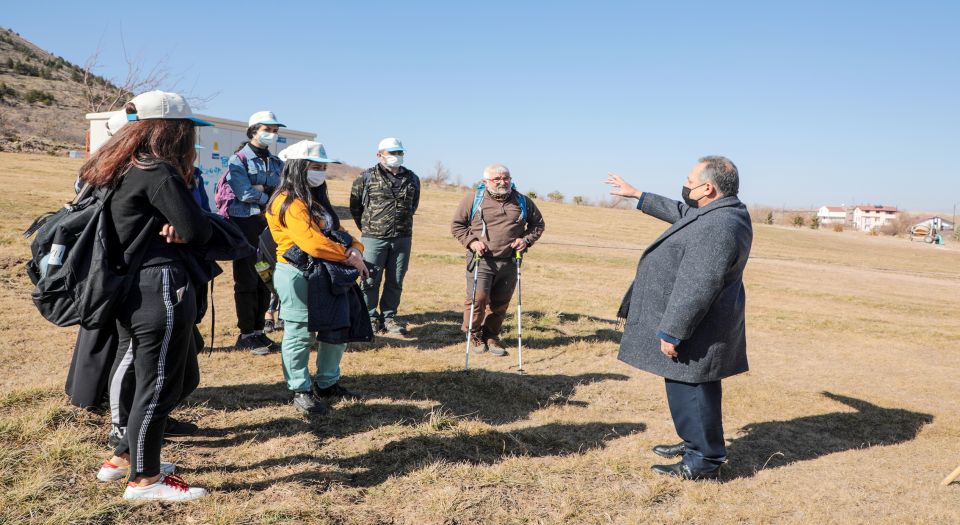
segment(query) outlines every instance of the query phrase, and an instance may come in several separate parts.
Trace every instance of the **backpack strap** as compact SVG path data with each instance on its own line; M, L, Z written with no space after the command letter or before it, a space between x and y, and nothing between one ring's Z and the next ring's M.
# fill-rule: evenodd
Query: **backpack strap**
M369 201L370 197L369 192L369 185L372 179L373 174L371 169L363 173L364 180L363 181L363 187L361 199L364 209L369 208Z
M482 182L477 187L476 192L470 214L470 221L472 222L476 213L483 201L486 187ZM516 221L518 224L523 221L526 221L527 215L527 203L526 198L521 192L517 191L519 207L520 207L520 215ZM511 189L516 192L516 186L512 183Z
M470 217L470 222L472 222L474 218L476 213L483 201L486 188L485 184L481 183L477 187L473 203L471 208Z

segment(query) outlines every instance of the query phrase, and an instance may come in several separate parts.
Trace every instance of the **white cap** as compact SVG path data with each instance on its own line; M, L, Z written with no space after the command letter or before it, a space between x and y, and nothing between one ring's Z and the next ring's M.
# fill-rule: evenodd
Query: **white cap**
M130 102L136 106L137 114L128 114L127 119L131 121L156 119L171 120L192 120L196 126L212 126L213 124L194 117L191 109L188 103L181 95L157 90L143 93L133 98Z
M278 156L283 161L303 159L321 163L332 163L341 164L339 160L329 158L322 143L307 140L303 140L293 144L281 151Z
M270 111L259 111L251 115L248 121L248 127L258 124L267 125L276 125L280 127L287 127L278 121L274 113Z
M112 136L118 132L120 128L128 122L127 114L123 111L118 111L106 121L106 129L108 136Z
M378 146L378 151L397 152L403 152L405 151L401 142L399 139L390 137L381 140Z

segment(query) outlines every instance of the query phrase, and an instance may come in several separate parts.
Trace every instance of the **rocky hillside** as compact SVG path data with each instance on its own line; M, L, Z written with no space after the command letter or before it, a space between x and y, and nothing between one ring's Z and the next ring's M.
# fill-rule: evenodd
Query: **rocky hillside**
M63 154L68 150L83 150L86 130L84 115L93 109L88 101L86 85L99 92L116 91L116 87L102 77L91 75L86 83L83 68L32 44L10 29L0 28L0 151L46 152L52 154Z

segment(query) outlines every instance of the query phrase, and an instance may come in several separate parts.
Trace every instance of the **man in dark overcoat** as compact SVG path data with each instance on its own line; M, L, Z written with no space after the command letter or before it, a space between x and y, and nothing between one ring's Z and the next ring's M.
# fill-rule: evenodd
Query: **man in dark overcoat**
M618 358L623 362L665 378L668 404L680 442L675 445L657 445L652 451L663 457L683 457L679 463L652 467L655 472L690 479L712 479L718 476L720 467L726 460L721 410L721 380L748 370L745 328L745 294L742 278L752 244L752 228L747 208L738 198L739 178L736 166L723 156L702 157L689 173L682 189L682 202L638 190L613 173L606 182L613 186L612 195L638 199L637 209L672 225L648 246L641 257L633 284L624 302L626 322Z

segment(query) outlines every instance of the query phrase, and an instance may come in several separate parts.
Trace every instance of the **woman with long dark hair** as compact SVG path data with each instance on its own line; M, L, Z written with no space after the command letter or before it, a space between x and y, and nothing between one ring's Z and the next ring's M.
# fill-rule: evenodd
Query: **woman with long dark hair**
M153 91L136 96L125 108L129 122L81 168L80 177L86 184L113 189L105 205L114 225L109 251L111 264L122 268L127 265L127 249L143 236L151 237L139 267L127 267L135 276L130 290L117 308L118 352L131 358L135 376L135 391L125 434L110 460L104 462L97 477L104 481L128 477L124 498L130 500L187 501L207 495L204 489L190 487L181 479L173 475L174 465L160 462L160 454L167 417L180 398L197 312L195 291L183 262L187 256L181 246L206 244L212 233L210 222L191 195L196 125L210 125L194 118L187 102L178 94Z
M280 152L284 165L279 186L267 206L267 221L272 235L277 244L277 263L273 278L281 303L280 315L284 322L284 333L281 349L284 376L293 395L293 405L304 414L322 414L328 410L320 401L324 398L355 398L359 396L340 386L340 364L346 345L317 341L316 378L311 380L308 363L310 351L314 344L314 335L308 329L308 281L304 273L287 262L283 254L295 245L306 254L317 259L345 264L354 268L365 278L368 273L362 255L363 244L353 238L349 243L338 240L338 233L345 232L330 201L325 182L327 164L339 162L328 158L322 144L311 141L301 141Z

